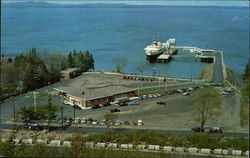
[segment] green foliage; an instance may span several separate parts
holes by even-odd
[[[245,70],[242,76],[242,78],[245,82],[249,82],[250,68],[249,70],[250,62],[250,58],[249,58],[245,68]]]
[[[241,111],[242,125],[247,126],[249,125],[249,78],[250,72],[249,68],[250,64],[249,66],[250,59],[249,59],[244,72],[242,76],[242,78],[244,82],[243,81],[243,86],[241,88],[242,97],[243,99],[241,107]]]
[[[24,122],[28,123],[29,122],[33,122],[37,120],[46,119],[45,114],[43,110],[39,110],[41,109],[39,108],[38,107],[36,111],[34,107],[25,107],[21,106],[20,109],[21,110],[17,112],[20,116],[21,114],[21,118]]]
[[[51,119],[52,120],[56,118],[57,117],[56,112],[60,109],[57,107],[52,105],[51,100],[51,96],[49,96],[48,101],[48,105],[43,106],[39,106],[35,109],[32,105],[32,107],[27,107],[21,106],[19,111],[17,113],[22,116],[21,117],[22,120],[27,123],[30,122],[34,122],[38,120],[43,120],[47,119],[49,120],[48,124],[49,123]]]
[[[168,134],[161,134],[146,132],[139,131],[137,132],[107,132],[100,134],[91,134],[87,136],[80,132],[76,133],[68,139],[73,142],[71,148],[54,148],[43,146],[36,144],[32,146],[27,146],[23,144],[19,146],[14,145],[13,138],[15,138],[15,132],[12,133],[9,139],[6,143],[0,143],[0,155],[5,156],[14,156],[21,157],[25,156],[32,157],[70,157],[125,157],[123,156],[132,157],[167,157],[162,153],[145,153],[138,151],[129,151],[121,150],[103,149],[89,148],[84,146],[84,142],[88,141],[99,142],[118,142],[118,144],[127,143],[131,143],[138,142],[138,144],[148,144],[164,146],[169,145],[177,147],[177,146],[190,147],[204,148],[217,149],[215,148],[225,149],[232,148],[237,150],[248,151],[248,140],[241,138],[236,138],[229,140],[223,141],[222,137],[211,137],[208,135],[204,135],[196,134],[188,136],[172,136]]]
[[[220,110],[221,99],[219,93],[218,95],[218,91],[213,87],[211,87],[210,86],[198,90],[196,96],[195,95],[196,100],[194,104],[190,107],[192,109],[194,113],[194,117],[196,121],[200,122],[201,126],[202,129],[204,125],[207,120],[211,120],[222,114],[222,113]]]
[[[67,58],[68,66],[69,67],[71,67],[69,68],[74,67],[74,60],[72,56],[72,55],[71,51],[68,55],[68,60]]]
[[[90,69],[94,69],[94,60],[92,54],[89,53],[89,51],[83,51],[85,52],[80,51],[78,52],[75,50],[73,50],[73,56],[71,52],[68,54],[68,60],[67,58],[68,63],[68,67],[76,67],[80,69],[82,71],[86,71]]]

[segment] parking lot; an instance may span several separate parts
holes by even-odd
[[[194,121],[192,112],[189,108],[195,101],[194,95],[196,94],[196,90],[192,91],[189,91],[190,95],[183,95],[183,93],[174,93],[174,94],[157,97],[151,97],[147,99],[136,101],[139,105],[118,106],[114,105],[100,108],[96,109],[82,110],[77,110],[77,118],[81,119],[86,120],[91,119],[95,122],[93,126],[98,125],[104,125],[104,114],[111,111],[115,109],[119,110],[118,114],[118,118],[116,122],[115,122],[110,125],[117,126],[130,126],[135,125],[140,119],[143,123],[143,127],[148,128],[155,128],[157,127],[165,129],[165,128],[176,129],[189,129],[193,127],[199,126],[199,123]],[[239,103],[237,93],[231,92],[226,95],[221,95],[222,99],[222,109],[225,113],[221,116],[219,116],[216,120],[206,123],[207,128],[215,126],[222,127],[223,129],[236,128],[240,128],[239,111],[239,107],[236,106],[240,104]],[[84,121],[81,123],[77,123],[80,125],[91,125],[91,122]],[[166,104],[159,104],[159,102],[163,102]],[[124,122],[126,121],[130,124]]]
[[[183,95],[183,93],[177,93],[154,97],[155,94],[151,94],[147,99],[136,101],[140,105],[117,106],[113,105],[96,109],[87,109],[89,110],[76,109],[76,118],[83,119],[81,118],[96,120],[96,123],[82,124],[83,126],[87,125],[94,126],[104,126],[103,122],[105,113],[110,112],[110,110],[118,109],[121,112],[116,112],[118,115],[118,119],[120,123],[112,123],[114,125],[120,126],[121,123],[125,126],[129,126],[133,125],[133,121],[137,122],[141,120],[144,128],[171,128],[176,129],[185,128],[189,129],[200,124],[193,120],[193,116],[192,112],[189,108],[195,101],[194,96],[197,90],[189,91],[190,95]],[[227,94],[221,94],[222,100],[222,109],[224,113],[211,123],[206,124],[206,126],[218,126],[220,127],[238,129],[240,126],[240,95],[235,92],[231,92]],[[44,87],[37,90],[40,96],[36,98],[37,106],[46,105],[48,101],[48,96],[43,94],[52,94],[52,102],[54,106],[63,107],[64,117],[69,118],[73,118],[73,110],[72,106],[62,104],[62,98],[59,97],[53,88],[73,82],[75,80],[64,80],[64,81],[56,83],[50,86]],[[34,99],[32,93],[26,93],[18,97],[10,99],[1,104],[1,117],[2,123],[5,123],[12,119],[14,110],[18,111],[20,106],[33,106]],[[157,82],[149,82],[147,81],[143,82],[136,80],[123,80],[116,76],[112,78],[106,78],[107,80],[101,80],[94,75],[86,78],[93,83],[92,79],[99,80],[99,85],[108,80],[111,80],[105,84],[118,84],[113,82],[118,80],[119,84],[125,84],[131,86],[138,87],[144,84],[144,86],[149,85],[153,86],[160,84]],[[194,81],[190,82],[186,80],[169,79],[167,82],[168,83],[167,88],[182,87],[185,83],[189,87],[196,85]],[[61,111],[58,111],[58,119],[60,119]],[[167,104],[157,104],[157,102],[164,102]],[[167,83],[161,83],[165,86]],[[130,123],[125,123],[127,121]],[[218,91],[222,91],[218,89]]]

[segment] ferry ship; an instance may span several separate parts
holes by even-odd
[[[151,44],[144,48],[146,56],[147,56],[147,60],[150,62],[152,62],[156,61],[157,57],[163,53],[165,51],[169,49],[173,46],[175,46],[175,39],[170,39],[165,42],[167,43],[156,42],[158,41],[153,41],[152,44]]]

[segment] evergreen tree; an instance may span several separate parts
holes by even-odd
[[[52,103],[51,94],[48,99],[48,105],[44,108],[46,108],[47,117],[48,121],[48,129],[50,129],[50,125],[51,121],[52,120],[56,119],[57,115],[56,114],[57,108],[56,107],[52,105]]]
[[[74,57],[73,59],[71,51],[68,55],[68,67],[70,68],[74,67]]]
[[[12,58],[8,58],[7,63],[13,63],[13,62]]]

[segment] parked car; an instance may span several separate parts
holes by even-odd
[[[91,108],[93,109],[97,109],[102,107],[100,105],[96,105]]]
[[[25,123],[27,124],[23,124],[22,127],[23,129],[34,130],[42,130],[43,129],[42,126],[38,125],[40,124],[34,123]]]
[[[115,124],[115,122],[114,121],[110,121],[107,123],[111,126]]]
[[[153,97],[156,98],[159,96],[157,94],[153,94]]]
[[[94,119],[90,118],[86,120],[87,125],[88,124],[92,124],[93,120]]]
[[[129,125],[129,122],[127,121],[120,121],[122,125]]]
[[[132,121],[132,125],[135,126],[137,125],[137,122],[136,121]]]
[[[120,126],[121,124],[121,122],[119,121],[117,121],[113,124],[116,126]]]
[[[166,105],[166,102],[162,101],[158,101],[157,104],[164,105]]]
[[[226,92],[233,92],[235,90],[233,88],[227,87],[223,90]]]
[[[137,122],[138,126],[142,126],[143,124],[142,120],[138,120],[138,124]]]
[[[230,93],[223,91],[218,94],[222,95],[228,95]]]
[[[209,129],[209,133],[223,133],[223,131],[218,127],[214,127]]]
[[[120,112],[120,110],[118,109],[111,109],[110,112]]]
[[[153,95],[152,94],[148,94],[148,98],[153,98]]]
[[[184,92],[183,95],[186,96],[190,95],[190,93],[188,92]]]
[[[80,118],[76,118],[74,122],[75,123],[81,123],[81,119]]]
[[[143,97],[142,95],[143,99],[147,99],[147,95],[143,95]]]
[[[194,132],[204,132],[205,130],[204,129],[199,127],[194,127],[196,128],[191,128],[191,131]]]
[[[179,93],[183,93],[183,90],[181,89],[177,89],[178,94]]]
[[[100,123],[98,124],[102,125],[106,125],[105,121],[106,122],[105,120],[102,120],[98,122]]]
[[[195,89],[191,87],[187,88],[190,90],[188,91],[193,91]]]
[[[92,125],[97,125],[98,123],[98,121],[97,120],[93,120]]]
[[[135,101],[131,101],[133,102],[129,102],[128,105],[139,105],[139,103]]]
[[[159,97],[161,97],[161,94],[159,93],[155,94]]]
[[[83,124],[87,122],[86,118],[82,118],[81,121],[82,125]]]
[[[119,103],[119,106],[127,106],[129,104],[126,102],[123,102]]]

